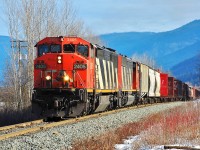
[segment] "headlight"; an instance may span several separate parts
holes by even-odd
[[[69,81],[69,76],[67,75],[65,76],[64,77],[64,81]]]
[[[46,80],[51,80],[51,76],[47,75],[49,76],[46,76]]]
[[[57,63],[60,64],[62,63],[62,56],[58,56],[57,59]]]

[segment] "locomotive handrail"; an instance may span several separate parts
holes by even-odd
[[[87,88],[86,87],[79,73],[77,72],[75,72],[78,76],[80,79],[81,83],[83,87],[83,88]]]

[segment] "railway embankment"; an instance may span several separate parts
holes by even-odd
[[[153,114],[159,113],[176,107],[180,106],[184,104],[184,102],[171,102],[169,103],[160,103],[146,106],[146,107],[137,108],[131,109],[131,108],[126,110],[111,114],[102,116],[101,115],[97,118],[93,118],[85,120],[86,121],[75,122],[71,124],[45,129],[40,131],[40,132],[28,134],[23,135],[12,138],[7,139],[0,141],[0,149],[64,149],[71,148],[74,142],[83,140],[93,138],[110,131],[113,132],[120,127],[129,123],[137,122],[144,119]]]

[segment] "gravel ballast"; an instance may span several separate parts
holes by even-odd
[[[51,150],[60,149],[66,149],[71,147],[72,142],[73,142],[78,139],[82,139],[98,135],[107,131],[113,129],[120,127],[121,125],[133,122],[136,122],[146,117],[151,114],[156,113],[175,107],[182,105],[185,102],[171,102],[173,103],[168,103],[166,104],[162,103],[155,105],[142,108],[126,110],[126,111],[119,112],[115,114],[111,114],[107,116],[102,116],[98,118],[95,118],[69,125],[56,127],[36,133],[17,137],[1,141],[0,142],[0,149],[36,149],[53,149]]]

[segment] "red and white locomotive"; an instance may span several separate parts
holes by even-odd
[[[34,89],[32,99],[32,109],[33,113],[46,117],[75,117],[80,115],[93,113],[130,105],[137,104],[144,102],[164,101],[170,98],[183,98],[184,94],[180,95],[180,97],[168,94],[168,90],[170,91],[168,84],[168,75],[160,72],[147,66],[147,65],[136,62],[125,56],[117,54],[115,50],[97,45],[78,37],[64,37],[47,37],[36,44],[37,53],[37,57],[34,61]]]

